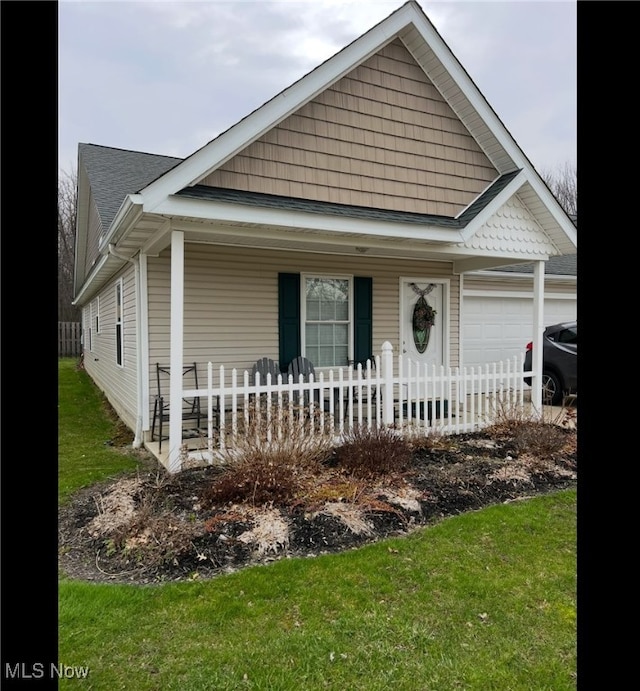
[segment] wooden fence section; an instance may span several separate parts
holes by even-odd
[[[81,340],[82,330],[80,322],[58,322],[58,357],[73,357],[81,355],[82,344]]]

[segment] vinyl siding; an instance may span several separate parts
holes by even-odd
[[[392,210],[454,216],[472,201],[498,174],[475,141],[400,41],[395,40],[286,119],[200,182],[207,185]]]
[[[212,361],[216,367],[248,369],[263,355],[278,360],[278,272],[303,272],[371,276],[373,280],[373,353],[379,353],[383,341],[390,340],[397,355],[399,342],[399,276],[423,276],[450,278],[450,309],[452,365],[457,365],[459,334],[459,277],[451,275],[449,263],[348,257],[331,255],[186,244],[185,254],[184,362],[196,362],[204,384],[207,362]],[[170,295],[170,250],[155,258],[150,257],[148,263],[149,333],[149,353],[151,394],[155,393],[155,362],[169,363]]]
[[[135,429],[137,410],[137,390],[136,385],[137,375],[136,326],[135,283],[134,267],[127,267],[99,293],[100,309],[100,334],[92,333],[92,352],[85,352],[84,361],[85,368],[96,384],[105,394],[109,402],[123,422],[133,430]],[[115,284],[121,276],[123,280],[123,322],[124,336],[123,367],[116,365]],[[83,317],[90,314],[90,304],[83,311]]]

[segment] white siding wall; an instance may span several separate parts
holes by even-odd
[[[256,360],[264,356],[278,360],[278,272],[338,273],[373,277],[373,350],[378,353],[384,340],[389,340],[397,353],[399,338],[399,276],[419,276],[442,277],[451,279],[450,317],[453,327],[451,339],[452,365],[457,364],[458,353],[459,291],[458,277],[451,275],[448,263],[409,261],[276,251],[189,244],[185,246],[185,289],[184,362],[196,362],[204,374],[207,361],[248,370]],[[148,265],[150,394],[155,394],[155,362],[169,363],[170,292],[170,251],[166,250],[157,258],[149,257]]]
[[[128,266],[99,293],[100,319],[100,333],[92,332],[92,348],[90,352],[85,351],[84,362],[85,368],[97,385],[105,394],[109,402],[125,424],[134,430],[136,421],[137,407],[136,377],[138,362],[136,347],[135,273],[133,266]],[[115,292],[115,283],[123,277],[123,324],[124,338],[123,367],[116,364]],[[90,304],[83,309],[83,314],[90,315]],[[87,346],[87,338],[85,338],[85,349]]]

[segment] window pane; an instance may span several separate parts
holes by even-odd
[[[349,318],[349,280],[315,277],[305,279],[306,322],[305,327],[305,355],[318,367],[345,366],[348,362],[349,338],[350,329]]]

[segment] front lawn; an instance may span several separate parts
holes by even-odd
[[[163,690],[247,689],[310,690],[331,688],[370,691],[393,689],[452,689],[567,690],[576,688],[576,490],[571,489],[458,515],[405,535],[339,554],[286,559],[205,580],[157,585],[98,584],[61,578],[59,594],[59,660],[67,665],[90,668],[86,681],[60,679],[60,688]],[[86,374],[64,359],[60,366],[59,470],[61,503],[70,501],[74,490],[139,467],[139,456],[108,445],[118,428]]]

